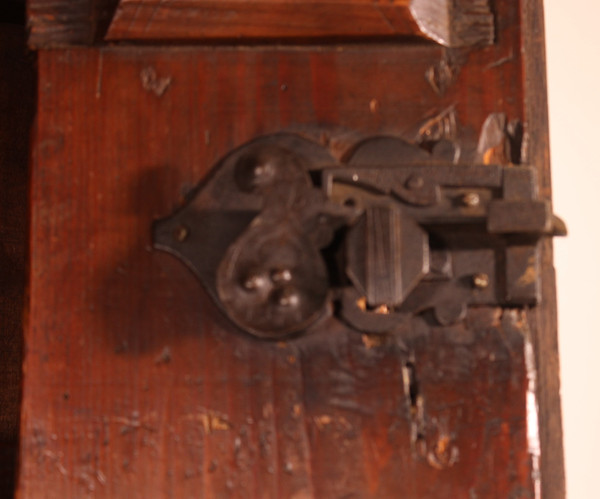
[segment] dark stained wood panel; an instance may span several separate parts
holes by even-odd
[[[519,5],[501,1],[497,6],[497,44],[470,51],[445,49],[432,44],[304,47],[127,47],[41,51],[38,119],[33,151],[30,304],[28,308],[19,497],[286,497],[533,498],[536,487],[531,405],[536,370],[530,354],[537,353],[544,497],[560,497],[561,457],[543,457],[560,450],[555,437],[546,433],[557,428],[552,412],[557,394],[539,383],[556,382],[554,366],[544,367],[540,351],[555,355],[551,313],[544,307],[530,313],[485,307],[471,309],[464,323],[443,329],[421,320],[413,330],[385,339],[357,333],[331,319],[313,335],[279,343],[259,341],[239,332],[215,307],[194,277],[179,261],[150,247],[151,222],[171,212],[221,156],[254,136],[288,129],[320,141],[338,155],[360,137],[384,133],[417,142],[436,136],[460,143],[463,161],[475,161],[480,130],[491,113],[503,113],[509,121],[525,121],[532,136],[545,133],[535,114],[544,98],[532,105],[525,97],[537,89],[531,73],[540,39],[526,37],[526,57],[522,59]],[[540,175],[547,186],[547,166],[540,157]],[[539,150],[530,147],[527,158],[537,164]],[[545,483],[558,485],[556,496]]]
[[[455,136],[467,149],[476,147],[477,131],[499,102],[485,93],[450,89],[443,98],[423,81],[428,68],[439,61],[445,50],[435,47],[350,47],[315,51],[294,49],[124,49],[55,51],[40,53],[40,102],[33,175],[32,271],[22,442],[21,496],[34,498],[42,489],[63,497],[92,491],[109,498],[130,489],[145,497],[158,491],[177,497],[203,492],[204,497],[327,497],[364,491],[367,498],[400,493],[407,497],[459,497],[472,491],[482,497],[506,497],[531,488],[530,459],[527,444],[525,338],[520,314],[487,309],[473,312],[465,326],[447,330],[426,326],[408,335],[403,343],[376,342],[331,322],[316,336],[282,344],[261,342],[237,332],[217,311],[190,273],[172,257],[149,249],[151,221],[173,210],[185,188],[199,181],[221,154],[256,135],[287,128],[306,129],[313,124],[371,133],[385,132],[415,138],[425,122],[453,106],[460,124]],[[509,81],[516,96],[520,93],[519,67],[504,64],[485,72],[486,87],[500,96]],[[522,115],[519,99],[503,101],[501,109],[513,118]],[[471,55],[482,63],[497,60],[498,47]],[[465,66],[459,78],[481,80],[481,73]],[[366,86],[355,77],[360,73],[379,76]],[[418,393],[407,390],[413,367]],[[79,82],[76,87],[56,84],[62,79]],[[343,448],[344,459],[332,459]],[[388,92],[396,84],[403,92]]]

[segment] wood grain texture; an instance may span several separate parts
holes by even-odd
[[[560,371],[558,351],[558,334],[557,329],[555,275],[553,260],[552,240],[545,240],[542,249],[542,305],[530,313],[530,319],[534,325],[532,338],[535,349],[538,384],[537,388],[539,409],[541,454],[540,458],[541,494],[543,498],[554,499],[562,499],[566,496],[560,389]],[[551,183],[545,53],[543,4],[542,0],[527,0],[522,5],[524,60],[525,115],[529,137],[526,160],[538,166],[540,181],[540,192],[543,197],[551,199]]]
[[[490,113],[505,113],[509,121],[525,118],[519,5],[499,1],[497,44],[469,53],[457,53],[432,45],[219,48],[203,47],[78,49],[41,51],[39,62],[38,114],[31,187],[32,206],[30,300],[27,321],[19,497],[291,497],[524,498],[533,496],[532,462],[527,434],[527,395],[530,382],[526,355],[529,336],[540,335],[536,321],[515,310],[472,308],[464,324],[447,328],[435,327],[424,321],[402,335],[384,340],[358,334],[332,319],[312,336],[281,343],[261,342],[239,332],[218,311],[189,271],[174,258],[150,248],[151,222],[169,213],[223,154],[257,135],[287,129],[317,137],[339,154],[349,137],[385,133],[416,141],[445,136],[460,144],[464,160],[476,157],[479,131]],[[434,84],[443,72],[444,86]]]
[[[445,0],[397,0],[393,2],[382,2],[370,0],[336,0],[325,2],[318,0],[297,1],[293,0],[231,0],[227,1],[193,0],[182,2],[175,0],[121,0],[107,34],[107,40],[193,40],[250,38],[257,39],[303,39],[344,38],[355,39],[391,37],[418,37],[431,39],[446,46],[454,47],[493,43],[494,36],[494,17],[488,0],[460,2]]]
[[[195,0],[189,1],[121,0],[107,34],[107,40],[133,39],[138,40],[166,39],[177,40],[201,39],[274,38],[370,37],[420,35],[421,33],[410,12],[410,0],[401,0],[391,3],[381,3],[370,0],[337,0],[326,2],[315,0],[302,1],[286,0],[227,1]]]
[[[29,45],[33,48],[40,48],[57,47],[69,45],[90,45],[102,37],[114,12],[118,0],[27,0],[27,21],[30,32]]]
[[[4,119],[0,120],[0,279],[2,283],[0,297],[0,497],[11,497],[15,482],[19,433],[20,393],[23,344],[23,313],[25,302],[28,220],[28,164],[30,140],[30,132],[35,106],[36,89],[33,57],[25,49],[26,34],[22,25],[0,23],[0,112]]]
[[[108,41],[192,41],[202,43],[217,40],[235,41],[241,38],[256,40],[272,39],[285,40],[356,40],[407,37],[417,37],[430,39],[449,47],[484,45],[493,43],[495,35],[494,15],[489,0],[396,0],[392,3],[369,0],[336,0],[325,2],[314,0],[299,2],[295,0],[185,0],[61,0],[50,2],[43,0],[28,0],[28,22],[31,30],[30,45],[36,48],[63,47],[69,45],[92,45],[101,42],[105,35]]]

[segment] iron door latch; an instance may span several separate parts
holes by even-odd
[[[389,333],[419,313],[445,326],[463,319],[468,306],[487,305],[520,307],[536,305],[540,300],[540,271],[539,244],[541,237],[566,234],[563,222],[552,214],[550,202],[538,199],[535,171],[532,167],[487,165],[455,165],[442,154],[431,153],[397,138],[377,137],[360,142],[342,161],[335,159],[325,147],[294,134],[276,134],[255,139],[227,155],[191,194],[185,205],[174,214],[153,224],[154,246],[178,256],[194,272],[223,312],[240,328],[260,338],[278,339],[308,330],[333,313],[359,332]]]

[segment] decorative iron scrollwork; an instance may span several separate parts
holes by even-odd
[[[387,333],[417,314],[426,314],[444,326],[463,319],[468,305],[531,306],[540,301],[538,243],[540,237],[564,233],[564,224],[552,215],[548,201],[537,200],[535,170],[528,166],[454,165],[447,155],[454,156],[448,147],[434,147],[430,152],[394,137],[377,137],[361,141],[341,163],[323,147],[295,134],[277,134],[259,138],[229,153],[175,214],[153,224],[154,247],[174,253],[193,270],[220,308],[240,328],[258,337],[278,339],[308,330],[333,313],[356,330],[372,333]]]

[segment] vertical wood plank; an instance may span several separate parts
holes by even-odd
[[[32,250],[21,446],[20,497],[151,497],[345,497],[530,497],[534,490],[527,426],[527,338],[540,324],[513,310],[471,309],[464,324],[443,329],[420,319],[401,335],[381,341],[353,331],[331,318],[313,335],[279,343],[262,342],[237,331],[217,309],[188,270],[171,256],[150,249],[151,221],[170,212],[225,152],[259,134],[289,129],[320,139],[338,154],[350,137],[388,133],[415,142],[426,136],[445,137],[460,143],[464,161],[474,160],[480,128],[491,113],[504,113],[509,120],[525,120],[519,5],[500,2],[497,44],[461,54],[431,45],[389,45],[309,47],[127,47],[44,51],[40,55],[39,109],[32,176]]]
[[[552,242],[548,240],[542,245],[542,305],[529,315],[534,325],[532,341],[535,349],[535,363],[537,371],[537,392],[539,408],[539,422],[541,490],[542,498],[564,498],[566,493],[565,487],[564,454],[562,432],[562,420],[560,396],[560,369],[558,353],[558,335],[557,328],[555,279]],[[522,5],[524,58],[525,110],[527,129],[529,135],[527,161],[537,166],[539,172],[541,196],[551,200],[551,184],[547,95],[544,30],[544,15],[543,2],[539,0],[526,0]]]

